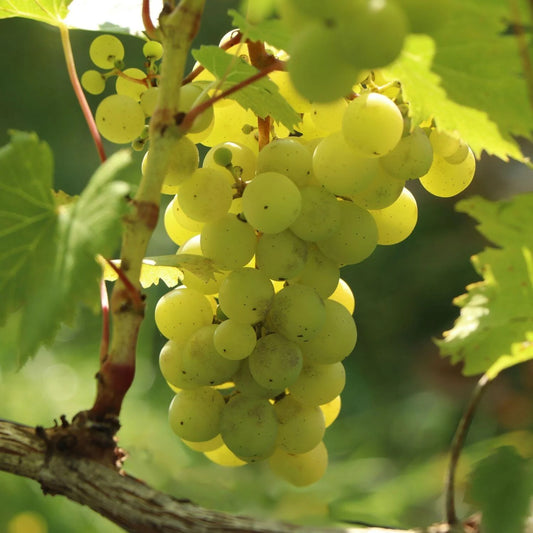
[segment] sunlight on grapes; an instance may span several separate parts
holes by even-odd
[[[14,516],[7,525],[7,533],[48,533],[48,528],[46,522],[40,514],[33,512],[23,512]]]

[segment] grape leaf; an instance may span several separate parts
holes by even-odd
[[[17,17],[27,18],[57,26],[67,14],[69,5],[73,0],[18,0],[14,2],[13,0],[0,0],[0,19],[4,18]]]
[[[478,197],[471,198],[458,203],[457,209],[478,219],[480,230],[486,237],[502,247],[498,249],[490,247],[472,258],[473,266],[484,280],[468,285],[467,293],[456,298],[453,302],[462,309],[452,329],[444,333],[444,338],[437,343],[443,356],[451,356],[452,363],[464,361],[463,374],[468,375],[486,372],[491,380],[502,370],[533,358],[533,243],[529,228],[533,227],[533,193],[512,199],[496,202],[490,207],[488,201]]]
[[[295,125],[300,122],[300,117],[281,95],[276,84],[266,78],[262,78],[228,96],[236,101],[245,109],[251,109],[257,116],[264,118],[270,115],[275,122],[280,122],[288,128],[292,130]],[[229,54],[216,46],[204,46],[192,51],[194,58],[219,79],[224,80],[221,85],[221,89],[227,89],[252,76],[259,71],[237,56]]]
[[[238,28],[246,37],[252,41],[262,41],[282,50],[286,50],[289,45],[291,37],[290,32],[280,19],[266,19],[256,23],[249,22],[245,17],[235,10],[231,9],[227,13],[233,17],[232,22],[234,26]]]
[[[505,446],[497,449],[492,455],[477,463],[471,475],[471,486],[469,492],[470,498],[479,506],[482,513],[482,528],[485,533],[522,533],[529,510],[530,499],[533,495],[533,466],[532,461],[521,457],[512,446]]]
[[[510,19],[508,2],[469,0],[449,0],[447,21],[430,37],[426,35],[410,35],[399,59],[387,68],[387,73],[402,80],[406,98],[410,103],[414,123],[418,124],[428,117],[433,117],[439,128],[458,131],[479,158],[483,150],[504,160],[510,157],[520,160],[524,158],[514,136],[532,137],[533,111],[529,103],[516,38],[506,30]]]

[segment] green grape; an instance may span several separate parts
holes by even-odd
[[[168,415],[171,428],[175,434],[184,439],[195,442],[200,442],[209,440],[215,438],[219,433],[220,423],[222,411],[225,405],[224,397],[219,391],[210,387],[201,387],[196,389],[179,391],[174,397],[170,405]]]
[[[167,338],[178,342],[187,340],[196,330],[206,325],[211,324],[213,317],[213,311],[209,300],[202,294],[195,290],[182,286],[176,288],[162,296],[157,303],[155,310],[155,322],[160,332]]]
[[[357,331],[355,323],[351,315],[346,308],[339,303],[331,300],[325,300],[326,319],[322,327],[314,337],[309,341],[300,343],[300,346],[307,362],[319,364],[329,364],[341,361],[347,357],[353,350],[356,344],[357,338]]]
[[[377,93],[365,93],[351,101],[345,112],[342,123],[342,132],[348,145],[357,152],[367,157],[380,157],[393,150],[402,137],[404,126],[403,116],[394,102],[384,95]]]
[[[162,375],[169,385],[182,389],[191,388],[191,384],[184,380],[184,376],[182,370],[182,358],[185,345],[185,341],[180,341],[168,340],[162,348],[159,355],[159,367]]]
[[[214,261],[217,267],[226,270],[234,270],[244,266],[251,260],[255,252],[257,237],[252,227],[237,216],[233,214],[227,214],[219,218],[205,224],[202,229],[201,236],[201,248],[204,255]]]
[[[352,17],[343,19],[340,23],[340,33],[342,37],[342,44],[338,52],[344,59],[355,67],[362,69],[373,69],[386,66],[390,63],[400,54],[408,29],[408,21],[401,8],[392,0],[357,0],[354,4],[354,11]]]
[[[204,454],[209,460],[218,465],[226,467],[236,467],[244,465],[248,463],[237,457],[224,443],[222,445],[214,450],[204,452]]]
[[[159,87],[150,87],[141,94],[140,99],[140,104],[147,118],[148,117],[152,116],[157,106],[159,95]]]
[[[378,165],[376,174],[370,184],[363,191],[349,196],[352,201],[358,205],[366,209],[382,209],[392,204],[399,198],[404,186],[405,181],[395,178],[387,172],[383,166]]]
[[[268,328],[293,341],[303,341],[311,339],[320,329],[324,323],[326,314],[323,300],[318,295],[314,289],[308,286],[295,284],[286,286],[274,295],[267,319]]]
[[[223,409],[221,423],[221,434],[224,442],[233,453],[248,462],[266,458],[273,452],[277,435],[278,425],[273,406],[265,399],[254,397],[249,397],[243,394],[237,394],[230,399]]]
[[[302,487],[310,485],[322,478],[326,471],[328,463],[328,456],[327,449],[322,441],[316,447],[309,451],[301,454],[293,454],[286,452],[283,448],[278,447],[269,459],[269,465],[274,474],[295,486]]]
[[[266,388],[283,389],[293,383],[297,378],[302,368],[303,361],[301,349],[296,343],[292,342],[281,335],[274,333],[262,337],[258,339],[255,347],[249,358],[249,369],[252,376],[257,383],[262,387]]]
[[[339,414],[341,409],[341,397],[340,395],[327,403],[319,406],[324,416],[325,422],[325,427],[327,428],[335,421]]]
[[[219,354],[228,359],[235,360],[240,360],[249,356],[252,352],[256,344],[256,333],[252,325],[240,323],[232,319],[228,319],[217,325],[213,338],[215,348]]]
[[[128,96],[138,102],[141,100],[141,96],[148,88],[145,82],[146,78],[146,74],[142,70],[135,68],[128,68],[123,71],[123,74],[136,80],[142,80],[142,84],[121,76],[118,76],[115,85],[117,94],[122,94]]]
[[[206,101],[209,97],[204,91],[202,87],[193,83],[190,83],[181,87],[180,90],[179,111],[185,113],[189,111],[194,107]],[[199,133],[205,131],[213,121],[214,114],[212,105],[210,106],[198,116],[195,119],[192,125],[189,129],[189,133]]]
[[[435,153],[445,158],[454,155],[459,148],[461,143],[461,140],[458,134],[442,130],[433,129],[429,135],[429,139]]]
[[[218,150],[223,149],[228,150],[231,157],[229,163],[241,179],[245,180],[249,180],[253,178],[255,174],[256,162],[257,158],[253,151],[248,147],[234,142],[225,142],[214,146],[209,150],[205,156],[202,167],[220,168],[221,164],[214,160]]]
[[[214,438],[204,441],[195,442],[186,440],[182,438],[182,442],[191,449],[195,451],[202,452],[209,452],[221,447],[223,443],[221,436],[218,433]]]
[[[130,143],[142,133],[145,125],[145,116],[139,104],[134,100],[128,96],[115,94],[104,98],[99,104],[96,110],[95,119],[97,127],[102,136],[113,143],[120,144]]]
[[[380,210],[370,211],[377,225],[378,231],[378,244],[383,245],[391,245],[396,244],[406,239],[412,232],[417,223],[418,213],[417,203],[413,195],[408,189],[404,188],[402,193],[398,199],[391,205]]]
[[[472,181],[474,176],[476,165],[475,158],[473,153],[470,149],[467,156],[460,164],[451,164],[444,158],[437,154],[434,156],[433,163],[428,173],[420,178],[420,182],[427,191],[436,196],[441,197],[452,197],[464,191]]]
[[[425,132],[420,128],[416,128],[412,133],[402,138],[395,148],[387,154],[378,160],[383,167],[391,176],[404,181],[417,178],[426,174],[431,166],[433,158],[433,148]]]
[[[115,61],[121,61],[124,57],[124,48],[120,40],[116,37],[112,35],[107,34],[96,37],[92,42],[89,49],[89,54],[92,61],[95,65],[103,69],[110,69],[115,67]]]
[[[342,265],[347,264],[355,264],[361,262],[372,254],[377,244],[378,233],[376,224],[371,214],[366,210],[351,202],[344,201],[339,203],[341,218],[341,222],[338,229],[333,235],[326,239],[317,242],[318,247],[325,256]]]
[[[176,194],[169,204],[168,208],[178,224],[185,229],[189,230],[195,234],[199,234],[204,226],[204,223],[192,219],[186,215],[180,207],[178,202],[178,198]]]
[[[288,228],[297,218],[301,209],[301,195],[295,183],[282,174],[275,172],[265,172],[258,175],[246,185],[242,198],[243,212],[248,222],[256,229],[264,233],[278,233]]]
[[[188,137],[185,136],[173,141],[174,145],[171,150],[167,161],[167,166],[161,191],[164,194],[176,194],[180,185],[193,175],[193,173],[197,170],[199,161],[199,153],[197,147]],[[150,151],[148,151],[146,157],[149,158]]]
[[[280,93],[296,112],[301,113],[306,113],[310,111],[311,107],[311,102],[307,99],[301,96],[292,83],[289,74],[285,71],[278,70],[270,73],[269,77],[278,87]]]
[[[178,199],[179,206],[188,217],[201,222],[206,222],[215,220],[221,217],[227,213],[231,205],[233,193],[231,186],[226,176],[222,170],[210,168],[199,168],[186,180],[180,185]]]
[[[290,55],[287,67],[293,85],[300,94],[312,101],[319,102],[331,102],[351,93],[358,76],[358,70],[347,62],[338,54],[339,44],[339,36],[335,28],[316,22],[304,26],[294,33],[289,49]]]
[[[249,362],[249,357],[241,361],[241,364],[233,379],[234,379],[235,389],[240,392],[248,396],[252,396],[267,399],[274,398],[284,392],[285,388],[277,388],[277,389],[261,387],[253,377],[250,371]]]
[[[144,56],[152,60],[160,60],[163,55],[163,46],[157,41],[148,41],[144,43],[142,51]]]
[[[340,271],[337,263],[328,258],[314,245],[308,245],[307,259],[303,268],[296,276],[289,279],[289,284],[296,283],[309,286],[313,288],[321,298],[326,298],[332,294],[336,288],[339,281]]]
[[[88,70],[84,72],[81,78],[81,84],[84,89],[89,93],[95,95],[101,94],[105,89],[105,78],[99,71],[93,70]]]
[[[284,280],[296,276],[304,267],[307,255],[307,246],[305,242],[297,237],[290,230],[286,230],[279,233],[261,235],[257,243],[256,254],[256,267],[266,274],[271,280]]]
[[[262,148],[257,157],[257,168],[256,172],[260,174],[264,172],[276,172],[284,175],[293,181],[299,188],[307,184],[312,174],[312,155],[309,150],[295,139],[286,138],[274,140]]]
[[[324,138],[316,147],[313,156],[313,167],[317,180],[329,191],[334,194],[343,196],[355,194],[363,190],[370,184],[377,172],[378,164],[377,160],[357,153],[348,145],[341,132],[337,132]]]
[[[343,115],[348,104],[344,98],[343,98],[327,103],[313,103],[310,112],[311,120],[316,127],[326,135],[337,132],[342,121]]]
[[[325,419],[320,407],[316,406],[305,405],[294,399],[291,395],[287,395],[279,401],[274,404],[275,411],[279,424],[277,441],[277,445],[289,453],[294,454],[299,454],[307,452],[311,450],[321,442],[325,432]]]
[[[172,211],[173,207],[170,202],[165,210],[164,217],[164,223],[165,231],[170,239],[177,245],[181,245],[191,238],[199,233],[187,229],[180,225],[177,220]]]
[[[318,186],[308,186],[300,189],[301,199],[301,210],[299,215],[289,228],[294,234],[303,240],[308,241],[315,241],[324,239],[333,234],[340,224],[340,211],[337,199],[334,194]]]
[[[219,303],[225,315],[239,322],[247,324],[254,324],[263,320],[267,313],[274,295],[274,290],[271,282],[267,276],[262,272],[256,269],[250,268],[243,268],[232,272],[223,280],[219,292]]]
[[[341,393],[345,385],[346,378],[344,366],[340,361],[332,364],[315,364],[305,363],[297,380],[293,383],[289,389],[294,398],[306,405],[321,405],[329,402]]]
[[[339,303],[345,307],[351,315],[354,313],[355,307],[355,298],[351,289],[349,285],[341,278],[335,290],[328,298]]]
[[[231,360],[221,356],[215,348],[214,343],[214,334],[217,328],[217,324],[210,324],[195,331],[188,339],[183,350],[182,361],[182,370],[185,374],[185,379],[198,386],[219,385],[232,380],[233,376],[239,367],[239,361]]]

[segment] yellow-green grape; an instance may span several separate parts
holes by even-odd
[[[390,175],[404,181],[418,178],[428,172],[433,160],[433,148],[425,132],[420,128],[416,128],[413,132],[402,138],[395,148],[383,157],[379,159],[380,163]]]
[[[310,111],[311,107],[311,102],[307,99],[301,96],[292,83],[289,74],[285,71],[278,70],[270,73],[269,78],[278,86],[280,94],[283,96],[296,112],[301,113],[306,113]]]
[[[219,434],[220,422],[222,411],[225,405],[224,397],[219,391],[211,387],[200,387],[196,389],[179,391],[174,397],[170,405],[168,415],[171,428],[175,434],[184,439],[195,442],[200,442],[209,440],[214,438]]]
[[[342,123],[342,131],[347,144],[359,153],[368,157],[379,157],[386,154],[396,147],[402,136],[404,125],[403,117],[399,109],[394,102],[384,95],[377,93],[365,93],[351,101],[345,111]]]
[[[217,325],[213,338],[215,348],[219,354],[228,359],[235,360],[241,360],[249,356],[254,349],[257,340],[255,330],[251,325],[240,323],[232,319],[228,319]]]
[[[209,150],[205,156],[202,166],[205,167],[220,168],[221,165],[215,159],[215,155],[219,149],[224,149],[229,150],[231,157],[229,162],[233,168],[233,171],[236,172],[239,178],[245,180],[249,180],[254,178],[257,158],[253,151],[249,147],[233,142],[228,141],[214,146]]]
[[[351,354],[356,344],[357,338],[357,331],[355,323],[351,315],[346,308],[339,303],[331,300],[325,300],[326,317],[323,326],[313,338],[306,342],[299,343],[306,361],[310,363],[323,364],[329,364],[341,361]]]
[[[344,366],[340,361],[332,364],[315,364],[305,363],[297,380],[293,383],[289,389],[294,398],[306,405],[321,405],[329,402],[341,393],[345,385],[346,378]]]
[[[340,213],[339,204],[334,194],[318,186],[308,186],[300,189],[301,199],[301,210],[299,215],[289,228],[293,233],[303,240],[308,241],[315,241],[324,239],[333,234],[340,224]]]
[[[174,141],[174,145],[171,150],[168,158],[167,165],[161,192],[164,194],[176,194],[180,185],[193,175],[193,173],[197,170],[199,162],[199,153],[195,144],[186,136]],[[150,151],[148,151],[146,156],[148,159]]]
[[[128,68],[123,71],[124,75],[128,76],[128,78],[118,75],[115,86],[117,94],[122,94],[128,96],[138,102],[141,100],[141,96],[148,88],[145,81],[146,79],[146,75],[142,70],[135,68]],[[132,80],[142,80],[142,83],[137,82]]]
[[[181,87],[180,90],[179,111],[185,113],[186,113],[209,98],[208,94],[204,92],[202,86],[191,83]],[[195,119],[189,130],[190,133],[199,133],[205,131],[213,121],[214,114],[212,106],[210,106],[198,116]]]
[[[289,453],[298,454],[307,452],[314,448],[321,442],[325,432],[325,418],[319,406],[305,405],[294,399],[291,395],[287,395],[273,405],[279,423],[277,445]]]
[[[188,217],[201,222],[206,222],[218,219],[228,212],[232,201],[233,191],[225,173],[221,170],[210,168],[199,168],[186,180],[180,185],[178,199],[179,206]]]
[[[182,442],[191,449],[198,452],[209,452],[221,447],[223,443],[221,436],[220,437],[220,433],[211,439],[204,441],[195,442],[186,440],[182,438]]]
[[[140,104],[146,116],[148,117],[152,116],[156,108],[158,102],[159,94],[159,87],[150,87],[141,94],[140,99]]]
[[[101,94],[105,89],[105,79],[103,75],[99,71],[93,70],[88,70],[82,74],[81,80],[81,84],[84,89],[89,93],[95,95]]]
[[[278,427],[277,419],[272,405],[268,400],[260,398],[247,396],[241,393],[231,397],[223,409],[221,421],[221,434],[224,442],[234,454],[248,462],[263,459],[269,456],[274,450]]]
[[[435,154],[432,165],[428,173],[420,178],[420,182],[427,191],[436,196],[441,197],[452,197],[464,191],[472,181],[475,173],[476,164],[473,152],[469,149],[468,154],[464,160],[458,164],[449,163],[446,159],[439,155]]]
[[[450,157],[457,151],[460,146],[461,142],[459,135],[455,132],[450,132],[442,130],[433,129],[429,135],[429,139],[435,153],[443,157]]]
[[[342,305],[349,311],[350,315],[352,315],[355,309],[355,298],[351,289],[349,285],[341,278],[335,290],[329,297],[329,299],[338,302]]]
[[[204,225],[204,223],[192,219],[186,215],[180,207],[178,201],[177,194],[169,204],[168,209],[172,215],[180,226],[194,233],[195,235],[200,233]]]
[[[267,319],[268,328],[293,341],[306,341],[316,335],[324,323],[326,315],[324,302],[312,287],[296,284],[287,286],[274,295]]]
[[[193,385],[186,380],[182,370],[182,359],[185,342],[184,340],[176,341],[168,340],[162,348],[159,355],[159,367],[162,375],[172,389],[176,392],[193,387]]]
[[[210,303],[206,296],[195,290],[182,286],[176,288],[162,296],[157,303],[155,310],[155,321],[159,330],[166,338],[177,341],[185,341],[198,329],[211,323],[213,319],[213,311]]]
[[[324,132],[324,136],[338,131],[343,118],[348,102],[343,98],[331,102],[322,104],[315,102],[311,105],[310,116],[313,123],[314,123],[318,130]]]
[[[234,214],[227,214],[217,219],[206,223],[202,229],[201,234],[201,246],[203,254],[214,261],[216,266],[224,270],[234,270],[244,266],[251,260],[255,253],[257,238],[255,232],[251,226]]]
[[[328,456],[327,449],[322,441],[316,447],[309,451],[302,454],[290,454],[280,447],[278,447],[269,459],[269,465],[274,474],[279,477],[298,487],[302,487],[310,485],[316,482],[322,478],[326,471],[328,463]]]
[[[239,367],[239,361],[227,359],[221,356],[215,348],[213,339],[217,326],[215,323],[202,327],[194,332],[189,338],[183,350],[182,361],[182,370],[186,375],[186,379],[198,386],[219,385],[231,380],[233,376]]]
[[[246,185],[242,198],[244,215],[249,223],[256,229],[265,233],[278,233],[288,228],[297,218],[301,209],[301,194],[294,182],[282,174],[275,172],[265,172],[258,175]]]
[[[328,427],[335,421],[339,414],[341,409],[341,397],[340,395],[327,403],[319,406],[324,416],[325,420],[325,427]]]
[[[413,195],[408,189],[404,188],[402,193],[398,199],[391,205],[381,210],[370,211],[376,222],[378,230],[378,244],[383,245],[391,245],[396,244],[406,239],[412,232],[416,226],[418,215],[418,210],[416,201]]]
[[[96,110],[95,117],[97,128],[104,138],[116,144],[124,144],[129,143],[136,139],[143,131],[145,124],[145,116],[140,104],[128,96],[115,94],[104,98],[99,104]]]
[[[321,298],[326,298],[333,293],[339,281],[340,271],[337,263],[328,258],[314,245],[308,245],[307,258],[304,267],[296,276],[289,279],[289,284],[296,283],[309,286],[313,288]]]
[[[241,364],[238,370],[233,377],[236,390],[248,396],[252,396],[267,399],[274,398],[284,392],[285,388],[266,388],[261,386],[252,376],[249,366],[249,357],[241,361]]]
[[[147,58],[153,60],[160,60],[163,55],[163,46],[157,41],[147,41],[143,46],[143,55]]]
[[[243,268],[232,272],[225,278],[220,287],[219,294],[219,303],[221,308],[225,315],[239,322],[247,324],[254,324],[263,320],[267,313],[274,295],[274,290],[270,280],[262,271],[252,268]]]
[[[371,255],[376,248],[378,235],[376,224],[371,214],[365,209],[351,202],[344,201],[339,203],[341,218],[341,222],[336,232],[326,239],[317,241],[317,244],[322,253],[337,263],[342,265],[359,263]]]
[[[382,209],[394,203],[399,197],[403,189],[405,182],[392,176],[380,165],[378,165],[376,174],[368,186],[360,192],[349,196],[354,203],[366,209]]]
[[[257,157],[257,174],[271,171],[283,174],[294,182],[299,188],[304,186],[309,182],[312,172],[312,155],[309,150],[295,139],[286,138],[274,140],[262,148]]]
[[[89,54],[92,61],[95,65],[103,69],[110,69],[115,67],[115,61],[121,61],[124,57],[124,48],[120,40],[116,37],[112,35],[107,34],[96,37],[92,42],[89,49]]]
[[[247,464],[246,462],[239,458],[223,443],[221,446],[213,450],[204,452],[204,455],[212,462],[221,466],[230,467],[236,467],[241,466]]]
[[[251,374],[254,379],[261,387],[268,388],[278,388],[282,389],[292,384],[297,378],[302,368],[303,361],[301,349],[297,344],[278,334],[274,333],[263,336],[258,340],[255,347],[249,358],[249,369]]]
[[[289,51],[290,55],[287,67],[292,83],[299,93],[311,101],[322,102],[329,102],[350,94],[358,76],[358,70],[347,62],[338,54],[339,42],[339,37],[334,28],[317,22],[306,26],[294,33]]]
[[[376,159],[368,157],[353,150],[347,143],[342,133],[338,132],[324,138],[316,147],[313,156],[313,167],[317,180],[331,193],[344,196],[354,194],[364,190],[371,183],[378,171],[378,163]]]
[[[286,230],[279,233],[271,234],[262,234],[258,241],[255,254],[256,256],[256,267],[266,274],[271,280],[284,280],[296,276],[304,267],[307,255],[307,246],[305,242],[297,237],[290,230]]]
[[[455,152],[452,155],[445,157],[446,161],[451,164],[459,164],[463,162],[468,156],[470,150],[469,147],[465,141],[461,139],[459,146]]]

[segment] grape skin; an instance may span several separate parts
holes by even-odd
[[[120,40],[116,37],[112,35],[107,34],[96,37],[92,42],[89,49],[89,55],[93,63],[97,66],[103,69],[109,69],[114,68],[116,61],[121,61],[124,57],[124,48]]]
[[[97,107],[95,115],[95,120],[99,131],[103,137],[112,142],[118,144],[123,144],[130,143],[142,133],[145,125],[145,115],[140,105],[129,96],[114,94],[103,99]]]

